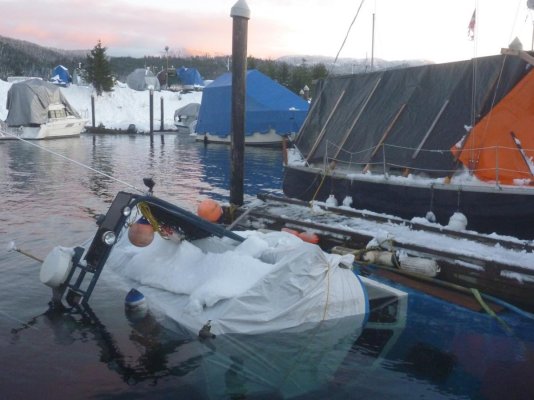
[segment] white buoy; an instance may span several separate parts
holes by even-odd
[[[332,207],[336,207],[338,206],[338,202],[334,195],[332,194],[331,193],[326,201],[326,205]]]
[[[429,277],[434,277],[440,272],[440,268],[436,261],[432,259],[417,257],[408,256],[405,252],[400,252],[397,254],[399,265],[399,269],[408,272],[423,275]]]
[[[53,288],[59,287],[63,283],[64,283],[72,267],[72,257],[74,254],[74,249],[56,246],[46,257],[42,264],[40,272],[40,279],[42,283]]]
[[[125,298],[125,306],[128,308],[134,308],[139,307],[146,306],[146,301],[145,297],[141,292],[134,288],[132,288],[128,293]]]
[[[362,256],[363,260],[372,264],[376,264],[391,267],[395,267],[395,253],[390,251],[372,250],[367,252]]]
[[[467,226],[468,220],[467,222],[467,217],[463,214],[459,212],[455,212],[451,217],[447,226],[447,228],[458,231],[465,230]]]
[[[434,223],[437,221],[435,214],[431,211],[428,211],[425,217],[429,222]]]
[[[142,320],[147,316],[148,312],[148,306],[145,297],[141,292],[136,289],[132,288],[128,293],[125,298],[125,314],[129,321],[133,323],[138,322]]]
[[[353,202],[352,196],[346,196],[342,202],[343,206],[350,207],[352,206]]]

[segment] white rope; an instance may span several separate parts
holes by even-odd
[[[124,185],[140,192],[141,193],[145,193],[145,191],[140,189],[129,183],[121,180],[91,167],[51,150],[30,141],[17,136],[12,134],[8,132],[2,132],[6,135],[33,146],[69,161],[79,166],[87,169],[94,172],[111,179]]]

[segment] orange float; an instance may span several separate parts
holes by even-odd
[[[200,217],[211,222],[217,222],[223,213],[222,207],[215,200],[209,199],[203,199],[198,206],[197,213]]]
[[[280,230],[294,235],[298,237],[302,240],[306,242],[314,244],[318,244],[320,240],[318,235],[314,233],[310,232],[299,232],[299,231],[284,227]]]
[[[134,223],[129,227],[128,236],[129,239],[132,244],[138,247],[145,247],[151,244],[154,238],[154,230],[150,223],[143,217]]]

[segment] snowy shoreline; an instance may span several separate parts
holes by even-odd
[[[91,96],[95,93],[95,127],[102,125],[108,129],[127,130],[130,124],[134,124],[138,131],[150,131],[150,100],[149,91],[136,91],[119,82],[112,92],[105,93],[101,96],[97,96],[92,88],[88,86],[71,85],[61,90],[69,102],[80,114],[83,118],[87,119],[87,126],[91,125],[92,118],[91,111]],[[161,90],[163,91],[155,91],[153,97],[154,129],[159,129],[161,125],[161,99],[163,99],[164,124],[164,130],[176,130],[174,123],[174,110],[193,102],[201,103],[202,92],[181,93]],[[7,93],[12,84],[0,79],[0,120],[5,120],[8,113],[6,107]]]

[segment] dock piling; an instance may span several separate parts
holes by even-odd
[[[246,87],[247,49],[248,21],[250,17],[250,10],[245,0],[238,0],[231,10],[231,16],[233,20],[232,53],[232,126],[231,149],[231,160],[230,203],[237,206],[243,205],[244,163],[245,107]]]

